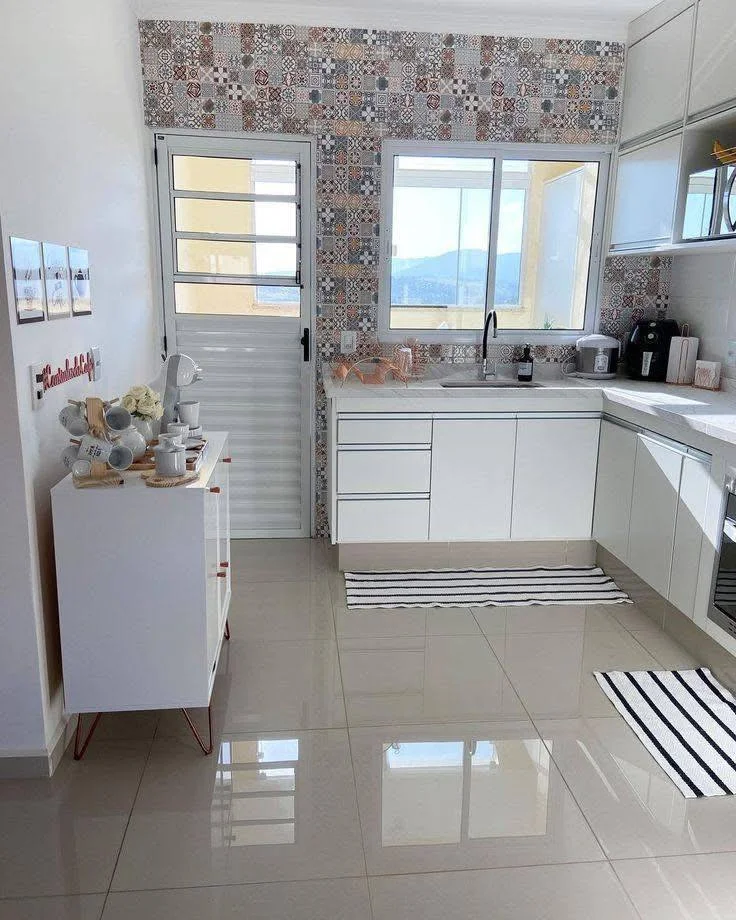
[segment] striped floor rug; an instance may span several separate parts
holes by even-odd
[[[719,683],[707,668],[693,670],[671,671],[595,672],[595,676],[604,692],[650,753],[687,799],[736,794],[736,699]]]
[[[427,570],[360,572],[345,572],[347,608],[470,607],[554,605],[580,605],[632,603],[627,595],[598,567],[537,567],[527,568],[472,568],[449,570]]]

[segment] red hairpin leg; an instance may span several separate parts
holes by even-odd
[[[212,730],[211,707],[207,707],[208,719],[209,742],[206,744],[203,740],[198,730],[194,724],[186,708],[182,708],[181,711],[188,724],[191,731],[200,747],[205,755],[211,754],[213,750]]]
[[[230,620],[226,619],[224,635],[224,638],[229,641],[230,639],[230,632],[229,621]]]
[[[102,713],[97,713],[87,734],[81,746],[80,745],[82,722],[82,713],[78,714],[74,744],[74,760],[80,761],[85,753],[101,717]]]

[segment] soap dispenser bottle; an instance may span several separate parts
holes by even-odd
[[[521,382],[528,382],[532,381],[533,373],[533,357],[531,353],[531,347],[529,343],[524,345],[524,350],[518,365],[518,380]]]

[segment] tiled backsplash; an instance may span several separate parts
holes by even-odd
[[[628,334],[636,322],[645,319],[664,318],[667,314],[672,268],[672,258],[646,255],[612,256],[605,262],[599,317],[599,330],[603,333],[620,339],[624,345]]]
[[[618,132],[624,45],[600,41],[505,37],[241,23],[146,20],[140,23],[145,115],[149,127],[311,135],[317,138],[316,214],[317,220],[316,326],[318,371],[338,353],[341,329],[357,330],[361,355],[378,351],[377,324],[381,141],[383,137],[532,143],[613,144]],[[668,276],[666,267],[639,258],[608,261],[602,304],[602,326],[621,331],[638,316],[662,308]],[[316,435],[318,532],[326,529],[322,496],[326,488],[325,400],[318,382]],[[424,346],[422,352],[427,361],[477,361],[476,346]],[[570,356],[571,348],[536,346],[536,360],[558,360]],[[495,357],[511,362],[513,347],[494,344]]]

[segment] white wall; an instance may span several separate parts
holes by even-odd
[[[29,367],[34,362],[56,363],[95,344],[101,345],[105,372],[94,392],[104,397],[116,395],[134,383],[150,380],[158,368],[155,319],[152,294],[148,177],[149,145],[143,127],[137,29],[133,6],[128,0],[18,0],[3,5],[0,33],[0,102],[4,122],[0,156],[0,221],[6,270],[0,293],[0,365],[4,399],[0,400],[0,462],[3,473],[0,570],[0,755],[42,753],[51,747],[61,728],[62,702],[49,489],[65,472],[58,459],[66,438],[55,417],[68,398],[92,394],[88,380],[76,380],[49,392],[38,412],[31,410]],[[93,316],[19,326],[16,322],[9,268],[9,235],[82,246],[90,251]],[[100,539],[104,534],[85,534],[85,522],[80,520],[78,531],[67,539]]]
[[[673,261],[670,301],[668,315],[681,323],[686,322],[690,323],[691,334],[701,338],[698,357],[703,360],[722,361],[724,377],[736,378],[736,368],[727,368],[726,361],[729,341],[736,341],[736,255],[728,253],[709,254],[677,255]]]

